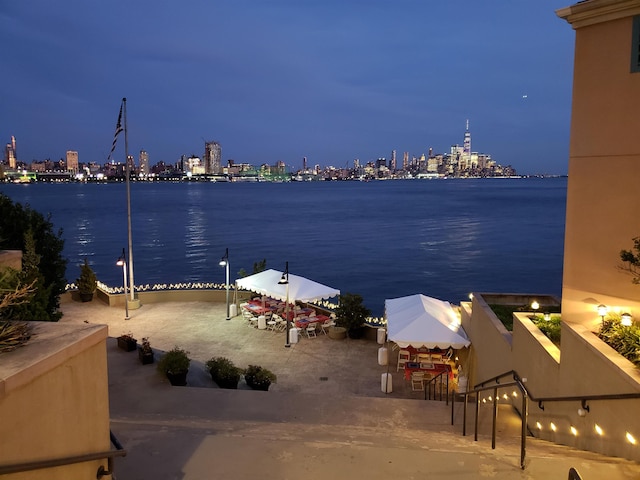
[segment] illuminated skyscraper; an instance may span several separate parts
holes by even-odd
[[[148,154],[145,150],[141,150],[139,154],[139,159],[140,173],[141,173],[146,176],[149,175],[150,171],[149,164],[149,159]]]
[[[76,151],[67,151],[66,154],[66,169],[67,171],[71,171],[75,173],[78,173],[79,168],[78,157],[78,152]]]
[[[392,172],[396,170],[396,150],[392,150],[390,164],[389,163],[389,168]]]
[[[5,157],[4,162],[12,169],[16,169],[17,165],[16,144],[15,138],[13,135],[11,138],[11,143],[6,143],[5,153]]]
[[[464,162],[466,168],[471,168],[471,135],[469,129],[469,121],[467,118],[466,125],[466,131],[464,136],[463,153],[463,157],[462,161]]]
[[[206,175],[207,174],[222,174],[221,157],[221,146],[218,142],[212,141],[210,142],[205,142],[204,165]]]

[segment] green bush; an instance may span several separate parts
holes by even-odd
[[[157,367],[159,371],[165,374],[169,373],[174,374],[183,373],[188,371],[190,364],[190,360],[188,356],[189,352],[176,346],[172,350],[168,351],[158,362]]]
[[[263,367],[255,365],[249,365],[244,374],[247,385],[253,389],[267,389],[270,384],[276,382],[277,378],[274,373]]]
[[[557,346],[560,347],[561,333],[561,316],[556,314],[551,315],[549,320],[545,320],[543,315],[534,315],[531,319],[534,324]]]
[[[337,326],[346,328],[350,338],[358,338],[361,331],[366,320],[371,314],[370,310],[363,305],[363,298],[357,294],[346,293],[340,296],[340,301],[339,305],[335,310]]]
[[[604,320],[600,330],[597,334],[598,337],[630,361],[636,366],[640,367],[640,329],[637,325],[627,326],[622,326],[620,316],[613,314],[609,314]]]
[[[97,284],[97,279],[96,275],[92,269],[89,265],[87,260],[85,257],[84,262],[81,266],[80,275],[76,281],[76,286],[79,293],[84,294],[91,294],[95,292]]]
[[[215,382],[222,388],[236,388],[241,376],[244,371],[240,368],[235,366],[233,362],[229,359],[224,357],[214,357],[206,362],[206,368],[213,380]]]

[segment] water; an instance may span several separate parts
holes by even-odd
[[[343,291],[361,294],[374,315],[382,315],[385,299],[420,293],[456,303],[467,298],[470,291],[547,294],[560,295],[567,179],[472,179],[415,181],[268,183],[131,183],[135,284],[198,282],[224,283],[224,268],[217,264],[228,246],[232,281],[242,267],[250,273],[254,262],[267,259],[267,268],[283,270],[287,260],[291,273],[307,277]],[[51,212],[53,225],[63,229],[64,254],[69,260],[67,280],[74,281],[86,256],[101,281],[112,286],[122,285],[122,269],[114,265],[127,241],[126,195],[125,184],[0,184],[0,192],[45,214]]]

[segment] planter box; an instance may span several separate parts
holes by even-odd
[[[127,351],[132,351],[136,350],[137,346],[137,341],[134,339],[126,338],[122,337],[118,337],[117,340],[117,344],[119,348],[124,350]]]
[[[339,327],[333,326],[328,329],[328,334],[329,338],[336,339],[345,339],[347,335],[347,330],[343,327]]]
[[[153,352],[147,353],[143,353],[142,347],[141,349],[139,346],[138,350],[138,354],[140,362],[144,365],[148,364],[152,364],[154,361],[154,354]]]
[[[170,382],[172,386],[186,386],[187,382],[186,378],[187,378],[188,371],[184,372],[180,372],[176,373],[167,372],[166,375]]]

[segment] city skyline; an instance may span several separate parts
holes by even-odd
[[[375,1],[362,8],[358,2],[250,2],[242,4],[197,2],[186,8],[178,5],[154,9],[153,22],[146,21],[148,3],[89,6],[73,0],[66,5],[72,16],[40,0],[31,5],[7,4],[0,7],[0,41],[9,46],[7,63],[14,73],[1,84],[6,111],[0,122],[0,137],[17,137],[19,161],[63,158],[67,150],[79,151],[80,162],[106,162],[121,98],[128,98],[129,155],[145,149],[151,162],[175,162],[182,155],[202,155],[202,137],[213,138],[222,145],[223,159],[255,164],[283,162],[299,169],[305,156],[309,165],[344,167],[357,159],[362,163],[389,156],[393,150],[413,156],[450,150],[451,145],[461,144],[466,120],[471,119],[472,151],[489,153],[500,165],[512,165],[522,174],[566,173],[572,74],[573,36],[553,11],[571,3],[554,1],[553,5],[519,4],[503,1],[481,7],[467,0],[432,6],[408,0],[402,7]],[[123,138],[113,157],[124,162]],[[224,20],[207,29],[208,17]]]

